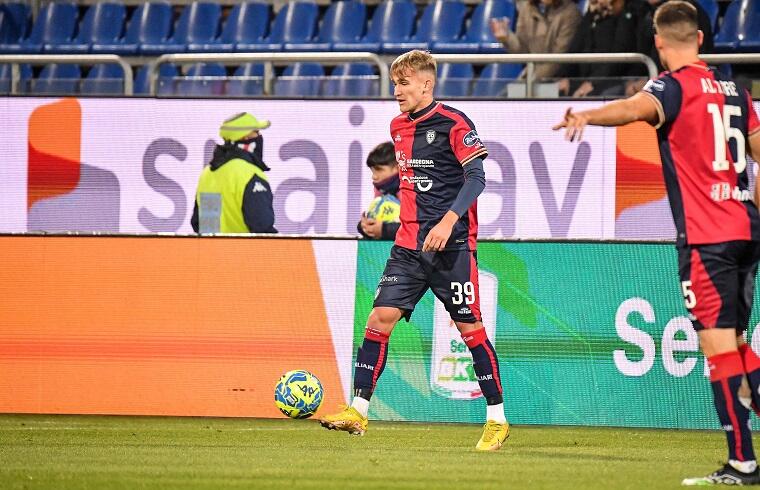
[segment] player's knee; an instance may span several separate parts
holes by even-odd
[[[367,322],[367,326],[381,331],[388,334],[392,331],[395,325],[401,317],[401,311],[395,308],[391,308],[375,307],[369,315]]]

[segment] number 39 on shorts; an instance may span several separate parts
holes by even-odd
[[[463,302],[468,305],[475,303],[475,288],[473,282],[458,283],[460,282],[451,282],[451,289],[453,294],[452,303],[456,305],[462,304]]]
[[[684,295],[685,305],[687,309],[691,309],[696,306],[697,300],[695,294],[691,289],[692,281],[683,281],[681,282],[683,297]]]

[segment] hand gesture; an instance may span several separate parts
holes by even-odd
[[[432,251],[440,251],[444,249],[453,229],[453,225],[450,224],[443,220],[433,227],[427,235],[423,244],[422,250],[423,252]]]
[[[593,84],[589,81],[584,81],[576,90],[573,95],[573,97],[585,97],[594,90]]]
[[[371,238],[376,239],[381,238],[382,234],[382,222],[367,217],[362,215],[360,224],[362,230],[365,234]]]
[[[509,33],[510,25],[510,19],[507,17],[502,17],[500,18],[494,18],[490,19],[490,28],[495,38],[500,41],[507,38]]]
[[[580,141],[582,137],[583,131],[588,122],[588,117],[583,113],[573,113],[572,108],[568,108],[565,114],[563,121],[552,128],[556,131],[566,127],[565,135],[565,139],[569,141]]]

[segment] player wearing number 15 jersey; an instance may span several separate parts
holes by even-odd
[[[758,187],[754,196],[750,193],[747,152],[760,159],[760,125],[749,95],[732,80],[701,62],[697,53],[703,34],[697,30],[697,11],[690,3],[670,0],[655,12],[655,45],[668,72],[648,83],[640,93],[628,99],[610,103],[599,109],[575,113],[568,109],[564,121],[554,129],[566,128],[566,138],[579,140],[586,125],[614,126],[640,120],[649,122],[656,128],[666,186],[677,232],[676,242],[679,258],[679,273],[686,306],[700,339],[700,346],[708,361],[715,408],[727,438],[729,463],[706,477],[684,479],[684,485],[721,484],[760,484],[760,477],[754,453],[749,422],[750,410],[760,407],[760,359],[741,337],[748,325],[760,252],[760,218],[757,207]]]
[[[390,129],[400,170],[401,226],[377,289],[372,311],[368,319],[365,337],[356,357],[354,381],[354,397],[350,406],[340,413],[324,417],[320,423],[328,428],[362,435],[366,429],[369,402],[387,360],[389,336],[401,318],[408,319],[428,288],[442,302],[459,331],[473,358],[473,369],[486,402],[486,422],[482,436],[476,446],[477,450],[495,450],[500,448],[510,431],[504,413],[498,359],[481,321],[476,250],[477,226],[477,198],[486,185],[482,163],[488,152],[479,138],[473,123],[461,112],[433,100],[436,71],[436,60],[427,52],[415,50],[399,56],[391,66],[391,77],[395,86],[394,93],[402,113],[391,121]]]

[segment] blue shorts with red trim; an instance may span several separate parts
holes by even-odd
[[[715,328],[736,328],[738,334],[747,330],[754,293],[755,279],[760,259],[760,242],[739,240],[713,244],[677,246],[679,258],[679,274],[685,302],[693,324],[696,330]]]
[[[395,307],[404,311],[404,318],[408,321],[416,305],[429,287],[443,304],[455,322],[472,323],[481,320],[477,261],[476,252],[467,250],[456,250],[437,252],[423,252],[394,245],[377,289],[373,306]]]

